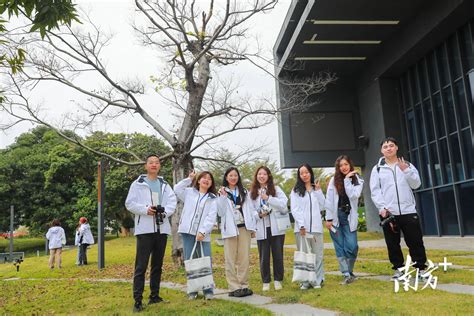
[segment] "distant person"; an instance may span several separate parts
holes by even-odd
[[[145,283],[145,277],[149,261],[151,255],[150,289],[150,293],[148,304],[155,304],[164,301],[159,295],[163,261],[168,237],[171,233],[170,216],[174,213],[176,206],[176,196],[171,187],[159,174],[161,167],[160,159],[158,155],[152,154],[146,157],[144,166],[146,174],[141,175],[131,184],[125,204],[127,209],[134,214],[135,220],[136,251],[134,276],[133,281],[134,312],[139,312],[143,310],[142,300]]]
[[[77,248],[76,263],[74,264],[79,265],[80,263],[80,253],[81,255],[80,246],[80,236],[79,229],[81,225],[81,224],[79,221],[78,224],[76,226],[75,234],[75,238],[74,245],[78,247]]]
[[[94,239],[91,231],[90,226],[86,217],[81,217],[79,221],[81,225],[80,224],[79,231],[79,242],[80,246],[79,262],[79,266],[86,265],[88,264],[87,257],[87,250],[89,246],[94,244]]]
[[[318,180],[314,178],[312,167],[305,163],[298,168],[297,173],[297,178],[295,186],[291,192],[290,201],[292,214],[295,220],[294,230],[296,238],[296,242],[298,250],[308,252],[315,254],[315,264],[316,280],[313,282],[303,282],[300,286],[300,290],[306,290],[312,287],[317,289],[322,287],[324,280],[323,255],[323,226],[322,222],[321,211],[324,207],[325,198]],[[306,249],[306,244],[302,238],[306,238],[310,249]]]
[[[423,276],[427,260],[419,218],[416,209],[416,205],[413,190],[419,188],[421,184],[420,176],[414,165],[397,156],[398,148],[396,138],[388,137],[381,142],[381,152],[383,156],[373,168],[371,172],[370,185],[372,199],[379,212],[380,217],[384,224],[383,229],[385,240],[387,246],[389,259],[395,272],[392,279],[397,280],[403,273],[397,269],[404,267],[404,257],[400,245],[401,235],[403,231],[404,239],[409,249],[409,253],[415,263],[414,267],[420,270],[419,276]]]
[[[46,238],[48,239],[49,243],[50,256],[49,261],[49,265],[50,269],[54,269],[54,264],[56,260],[57,267],[60,269],[62,268],[62,248],[66,243],[66,238],[64,229],[61,227],[61,223],[58,219],[54,219],[51,224],[49,229],[46,234]]]
[[[340,271],[343,275],[342,285],[346,285],[352,283],[356,278],[353,271],[358,252],[357,230],[358,226],[358,203],[362,190],[364,181],[356,172],[352,161],[347,155],[341,155],[336,159],[335,166],[335,175],[331,179],[328,185],[325,204],[326,212],[326,226],[330,233],[335,249]]]

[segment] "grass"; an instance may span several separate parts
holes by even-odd
[[[85,279],[119,279],[132,280],[136,240],[132,237],[114,239],[106,243],[106,269],[97,271],[97,247],[93,246],[88,252],[90,266],[78,267],[74,266],[76,250],[68,250],[63,253],[63,269],[50,271],[47,266],[48,257],[28,258],[22,265],[18,273],[11,264],[0,265],[0,279],[18,277],[23,280],[11,281],[0,281],[4,290],[0,296],[0,309],[7,314],[92,314],[128,314],[132,305],[131,284],[116,282],[89,282]],[[474,314],[472,295],[455,294],[437,290],[426,289],[422,291],[394,293],[393,283],[361,278],[349,286],[339,286],[340,276],[326,274],[325,286],[319,290],[300,291],[297,284],[291,283],[293,254],[294,249],[285,248],[285,273],[284,290],[262,293],[257,249],[252,248],[251,252],[250,287],[258,294],[272,297],[275,303],[301,303],[349,314],[364,315],[371,314],[392,314],[399,315],[428,313],[433,314]],[[266,311],[243,304],[238,304],[217,300],[206,302],[202,300],[188,302],[182,292],[163,289],[161,295],[171,303],[150,307],[147,313],[173,314],[210,315],[260,314],[264,315]],[[374,260],[387,260],[386,250],[382,248],[360,248],[360,261],[356,262],[355,272],[363,272],[385,275],[391,273],[389,262],[378,262]],[[458,283],[474,285],[474,271],[449,269],[447,273],[435,271],[439,284]],[[223,247],[212,245],[214,279],[218,288],[226,288]],[[171,239],[167,248],[163,270],[163,280],[178,283],[185,283],[184,270],[173,265],[170,255],[171,251]],[[457,258],[462,258],[466,263],[474,265],[473,258],[458,257],[474,253],[470,252],[429,250],[428,257],[436,263],[446,255],[450,262],[458,265]],[[338,271],[338,264],[333,249],[325,249],[324,267],[326,271]],[[290,243],[294,233],[288,232],[286,244]],[[331,242],[328,236],[324,242]]]
[[[57,280],[48,282],[40,281],[20,281],[10,282],[0,281],[3,294],[0,298],[0,306],[3,314],[28,315],[63,314],[86,315],[106,314],[111,315],[126,315],[131,314],[132,308],[130,297],[131,284],[123,282],[90,282],[78,280]],[[234,315],[238,314],[245,315],[272,315],[269,311],[252,307],[246,304],[241,304],[220,300],[209,301],[199,300],[187,302],[183,293],[175,290],[163,289],[160,294],[168,299],[168,303],[147,306],[142,314],[147,315],[198,315]],[[146,298],[149,293],[147,288],[144,294]]]

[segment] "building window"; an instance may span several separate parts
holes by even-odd
[[[401,107],[405,121],[407,140],[411,160],[418,170],[423,184],[416,192],[424,233],[430,235],[445,235],[474,234],[474,154],[474,138],[472,133],[474,125],[474,18],[411,67],[400,77]]]

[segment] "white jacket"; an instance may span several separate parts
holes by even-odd
[[[321,215],[321,211],[324,207],[325,197],[321,190],[313,191],[309,194],[306,190],[303,197],[293,190],[292,189],[290,196],[291,212],[295,220],[294,232],[299,232],[301,227],[305,227],[307,233],[323,233],[323,228]]]
[[[349,199],[351,208],[350,213],[348,218],[350,230],[352,232],[357,230],[358,224],[358,203],[363,187],[364,180],[360,177],[356,175],[358,180],[359,185],[352,185],[352,179],[344,178],[344,186],[346,194]],[[333,226],[339,227],[338,213],[338,209],[339,195],[336,188],[334,184],[334,177],[332,177],[327,188],[326,198],[325,202],[326,216],[326,220],[333,220]]]
[[[63,228],[59,226],[54,226],[50,228],[46,234],[46,237],[49,241],[49,249],[51,249],[62,248],[66,243],[66,239],[65,232]]]
[[[200,192],[195,188],[190,186],[192,183],[192,179],[186,178],[177,183],[174,189],[178,199],[184,203],[179,225],[178,232],[181,233],[191,234],[192,226],[198,207],[202,207],[202,213],[199,219],[197,232],[201,233],[205,235],[204,241],[209,242],[211,241],[210,234],[216,221],[217,215],[217,197],[212,193],[208,193],[200,202]]]
[[[234,237],[239,235],[239,231],[235,222],[233,213],[234,209],[232,201],[226,196],[220,196],[217,201],[218,205],[218,209],[217,210],[218,214],[221,218],[221,228],[222,238],[227,238]],[[256,231],[256,221],[253,215],[249,202],[249,196],[247,196],[242,206],[243,215],[244,215],[245,228],[249,231]]]
[[[94,240],[90,227],[91,226],[87,223],[85,223],[80,225],[79,232],[80,243],[83,244],[87,244],[91,245],[94,244]]]
[[[401,170],[397,164],[393,170],[387,165],[383,156],[379,161],[377,165],[373,167],[371,174],[370,182],[371,196],[374,203],[380,213],[384,208],[388,209],[393,215],[400,215],[416,213],[416,204],[414,195],[412,190],[419,188],[421,184],[420,176],[417,170],[413,165],[409,163],[409,167],[404,171]]]
[[[134,235],[137,235],[157,232],[158,228],[156,224],[156,220],[154,215],[148,215],[147,212],[148,208],[153,205],[151,189],[145,181],[146,175],[140,175],[132,184],[129,190],[125,205],[128,210],[135,215],[135,222]],[[171,233],[171,229],[169,217],[174,213],[177,201],[176,196],[171,187],[162,177],[157,177],[161,182],[161,193],[162,199],[161,204],[165,209],[165,217],[162,224],[159,227],[160,233],[170,235]]]
[[[285,235],[285,230],[281,231],[278,229],[276,221],[277,217],[289,216],[288,213],[288,208],[287,206],[288,198],[280,187],[275,186],[276,193],[276,197],[269,196],[267,204],[271,207],[272,211],[269,216],[265,216],[264,218],[260,218],[258,214],[258,210],[260,207],[261,199],[259,195],[256,200],[252,200],[249,192],[247,199],[250,203],[249,202],[249,206],[253,215],[256,220],[256,224],[257,240],[263,240],[267,238],[266,226],[268,222],[270,224],[272,236],[281,235]]]

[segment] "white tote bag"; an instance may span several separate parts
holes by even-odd
[[[277,214],[279,213],[275,214],[276,221],[278,230],[281,231],[285,231],[290,228],[291,228],[291,224],[289,216],[289,214]]]
[[[292,282],[315,282],[316,278],[315,265],[316,255],[310,252],[310,248],[307,240],[305,236],[302,236],[300,244],[300,251],[294,251],[294,262],[293,275]],[[306,249],[308,252],[303,252],[303,239],[306,244]]]
[[[187,293],[192,293],[207,289],[214,287],[213,274],[212,276],[211,256],[204,256],[202,242],[200,242],[201,252],[201,257],[192,259],[196,250],[197,242],[196,241],[192,250],[191,255],[189,260],[185,260],[184,262],[187,279]]]

